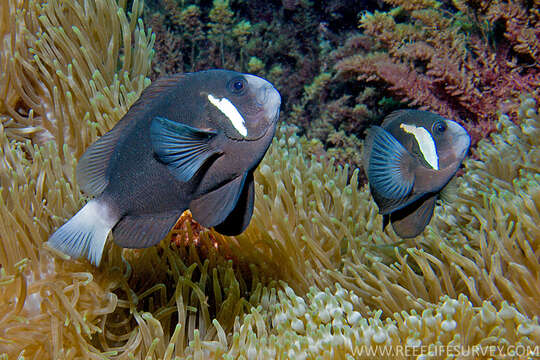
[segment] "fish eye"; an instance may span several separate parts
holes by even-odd
[[[246,87],[246,80],[242,78],[236,78],[232,80],[231,80],[228,85],[230,91],[235,94],[242,94],[244,91]]]
[[[433,126],[433,131],[440,134],[444,133],[446,131],[447,127],[446,123],[443,121],[437,121]]]
[[[244,87],[244,83],[242,81],[238,80],[239,81],[234,82],[233,87],[236,91],[241,91]]]

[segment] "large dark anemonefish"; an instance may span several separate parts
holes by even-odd
[[[156,244],[168,233],[185,210],[190,209],[195,220],[206,227],[214,227],[220,234],[233,235],[241,233],[249,224],[253,210],[254,195],[253,172],[263,157],[274,136],[281,99],[279,93],[269,82],[256,76],[223,70],[211,70],[161,78],[150,85],[114,128],[89,147],[78,163],[77,180],[83,191],[95,197],[49,238],[49,245],[76,258],[85,256],[94,264],[99,265],[108,234],[112,230],[114,242],[123,247],[136,248],[149,247]]]

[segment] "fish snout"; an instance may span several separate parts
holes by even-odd
[[[279,93],[270,83],[266,83],[258,88],[256,91],[256,101],[257,105],[263,108],[265,112],[267,119],[271,121],[278,117],[281,100]]]
[[[466,133],[458,136],[456,143],[459,150],[458,157],[460,158],[464,158],[468,151],[470,146],[470,136]]]
[[[271,83],[262,78],[252,75],[246,75],[247,80],[252,92],[254,96],[256,105],[261,107],[264,109],[267,119],[272,120],[279,114],[279,109],[281,102],[281,98],[279,92],[273,87]]]
[[[453,138],[453,145],[454,152],[457,158],[464,158],[470,146],[470,137],[466,129],[456,122],[452,121],[448,121],[449,127],[452,132]]]
[[[268,96],[270,92],[273,87],[269,84],[266,84],[262,86],[256,91],[256,99],[257,105],[262,106],[264,106],[268,98]]]
[[[265,101],[264,107],[267,115],[267,118],[275,122],[279,116],[280,105],[281,103],[281,98],[279,92],[271,85],[267,86],[264,91]]]

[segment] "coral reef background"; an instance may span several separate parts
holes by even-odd
[[[362,32],[345,26],[341,33],[336,24],[348,22],[343,9],[306,1],[268,2],[267,8],[242,7],[240,2],[216,1],[209,3],[167,2],[168,14],[145,15],[152,32],[142,23],[143,3],[108,0],[70,0],[44,3],[24,0],[8,0],[0,9],[0,265],[0,356],[4,358],[65,359],[77,358],[154,359],[229,357],[260,358],[385,358],[384,353],[360,354],[361,349],[397,349],[399,345],[421,350],[420,346],[499,347],[493,356],[501,358],[518,349],[537,351],[540,343],[540,229],[540,149],[538,73],[538,2],[447,2],[421,1],[361,5],[381,11],[361,15]],[[256,174],[256,207],[251,225],[242,236],[225,237],[196,225],[185,212],[172,233],[157,246],[142,250],[121,249],[109,242],[99,269],[84,261],[72,261],[42,245],[51,233],[87,201],[77,186],[74,167],[86,147],[115,124],[158,72],[195,70],[211,66],[222,66],[257,72],[283,88],[289,104],[282,117],[301,128],[283,125]],[[433,220],[422,236],[402,242],[391,230],[381,231],[381,218],[355,165],[362,129],[405,100],[455,118],[492,135],[478,142],[455,184],[455,198],[437,207]],[[291,26],[282,30],[312,33],[305,43],[279,44],[270,30],[288,21]],[[182,62],[164,61],[163,41],[172,42],[169,55],[177,53]],[[432,353],[433,358],[445,358],[449,353]],[[165,40],[167,32],[183,33]],[[257,24],[246,23],[247,19],[261,19]],[[333,19],[325,25],[321,14]]]
[[[330,1],[212,1],[151,0],[146,3],[145,20],[156,34],[155,55],[152,66],[151,78],[164,73],[199,70],[211,67],[225,67],[259,74],[277,85],[283,97],[282,119],[299,126],[301,133],[320,142],[314,151],[320,154],[326,152],[339,164],[361,168],[361,140],[367,127],[381,122],[383,117],[391,111],[404,106],[431,110],[462,123],[471,134],[473,147],[495,129],[497,114],[506,100],[517,97],[522,93],[533,93],[540,83],[540,19],[538,1],[445,1],[423,0],[352,1],[348,0]],[[517,108],[507,104],[505,110],[515,120]]]

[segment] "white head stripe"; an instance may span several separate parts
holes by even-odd
[[[438,156],[434,140],[430,133],[423,127],[417,127],[413,125],[401,124],[400,127],[406,132],[414,136],[418,144],[423,157],[430,166],[435,170],[439,170]]]
[[[208,93],[208,100],[215,106],[229,119],[236,130],[243,136],[247,136],[247,131],[244,119],[233,104],[226,98],[219,99]]]

